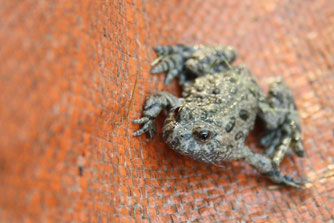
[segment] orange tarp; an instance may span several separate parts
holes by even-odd
[[[326,222],[334,219],[334,140],[334,46],[334,3],[330,0],[307,1],[303,0],[289,1],[266,0],[256,1],[194,1],[190,0],[152,1],[111,1],[107,0],[89,1],[35,1],[1,0],[0,5],[0,172],[0,222],[106,222],[179,222],[183,221],[212,222],[315,222]],[[302,117],[306,157],[302,159],[291,156],[286,157],[281,166],[283,172],[295,177],[306,177],[314,181],[313,186],[305,190],[284,187],[278,188],[245,163],[231,162],[219,167],[197,162],[177,154],[165,145],[161,138],[161,129],[152,142],[147,142],[145,136],[135,137],[131,135],[139,126],[131,123],[131,119],[141,117],[142,106],[147,96],[163,89],[180,96],[180,90],[176,80],[167,86],[163,85],[164,75],[149,75],[150,63],[156,57],[151,46],[176,43],[195,44],[230,44],[240,52],[236,63],[247,65],[264,89],[268,89],[268,85],[274,78],[282,75],[293,92]],[[256,142],[260,133],[256,130],[248,140],[249,146],[260,151]],[[162,124],[162,117],[156,123],[159,130]]]

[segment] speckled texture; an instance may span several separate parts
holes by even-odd
[[[197,222],[329,222],[333,220],[333,163],[334,89],[333,62],[334,6],[332,0],[300,0],[218,1],[214,0],[198,1],[189,0],[151,1],[62,1],[2,0],[0,10],[0,105],[0,222],[111,222],[182,222],[187,220]],[[201,163],[180,155],[168,148],[160,136],[148,143],[145,136],[133,137],[132,132],[139,127],[130,121],[141,116],[146,97],[162,90],[181,96],[181,91],[176,80],[164,87],[164,75],[150,75],[151,63],[156,57],[152,47],[159,44],[172,45],[178,43],[233,45],[240,54],[236,63],[245,63],[265,92],[275,77],[282,76],[294,94],[302,120],[306,157],[286,156],[281,165],[282,171],[297,178],[305,176],[315,182],[308,190],[300,191],[286,187],[275,190],[271,182],[262,178],[252,167],[233,161],[221,167]],[[257,128],[246,141],[252,150],[257,150],[258,134]],[[157,118],[157,130],[162,128],[163,118]]]

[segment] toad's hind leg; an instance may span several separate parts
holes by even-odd
[[[252,166],[259,172],[266,177],[272,180],[273,182],[299,188],[305,188],[305,183],[309,182],[306,180],[297,180],[291,177],[285,175],[280,171],[279,167],[274,164],[271,159],[264,155],[255,153],[250,151],[247,147],[244,147],[244,151],[247,151],[247,153],[243,159]]]
[[[264,121],[266,129],[266,134],[261,140],[261,144],[266,147],[265,155],[272,158],[273,163],[278,167],[287,152],[290,148],[300,157],[304,156],[304,149],[302,144],[301,133],[300,120],[296,105],[293,98],[291,91],[283,81],[275,81],[270,87],[268,95],[266,99],[261,99],[259,103],[259,115]]]
[[[143,117],[132,121],[134,122],[132,123],[138,124],[142,124],[143,126],[142,128],[132,134],[136,136],[143,134],[147,131],[151,140],[154,136],[155,130],[153,123],[154,119],[158,116],[163,109],[167,109],[168,110],[176,106],[180,105],[185,101],[181,98],[178,98],[166,92],[158,92],[157,94],[153,95],[152,95],[147,99],[145,104],[143,113]]]
[[[231,65],[236,58],[237,54],[236,50],[230,46],[215,45],[209,46],[200,45],[194,47],[195,51],[191,57],[187,60],[185,64],[186,68],[198,77],[204,75],[224,72],[224,71],[232,69],[232,65]]]
[[[153,48],[159,56],[152,64],[153,68],[151,71],[152,74],[167,72],[167,76],[165,80],[165,84],[170,83],[173,78],[178,77],[180,84],[182,84],[191,79],[197,77],[209,74],[217,73],[225,71],[231,69],[231,63],[236,59],[237,53],[232,47],[228,46],[208,46],[200,45],[194,46],[178,45],[173,46],[157,46]]]

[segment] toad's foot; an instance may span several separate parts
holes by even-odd
[[[262,138],[260,143],[267,148],[265,152],[265,155],[272,158],[273,163],[278,167],[285,155],[289,151],[290,147],[299,157],[303,157],[305,154],[303,146],[301,140],[301,136],[300,127],[297,126],[296,122],[288,117],[285,123],[280,126],[281,127],[270,132]]]
[[[310,181],[305,179],[301,179],[297,180],[291,177],[287,176],[286,176],[278,169],[264,174],[264,176],[268,177],[270,179],[274,182],[276,183],[283,184],[294,187],[302,189],[306,188],[305,184],[310,182]]]
[[[249,154],[245,157],[245,161],[255,168],[258,171],[263,175],[268,178],[272,181],[279,184],[282,184],[298,188],[305,188],[305,184],[309,182],[308,180],[297,180],[291,177],[287,176],[286,176],[281,172],[279,168],[271,159],[266,156],[259,154],[251,152],[249,152]]]
[[[220,73],[231,69],[231,63],[237,58],[237,52],[232,47],[228,46],[215,45],[211,46],[195,45],[197,46],[174,45],[176,46],[156,46],[154,48],[159,57],[151,65],[155,66],[151,71],[152,74],[158,73],[167,72],[167,76],[165,80],[165,84],[170,83],[173,78],[178,77],[180,84],[183,84],[187,81],[191,80],[191,78],[197,77],[209,74]]]
[[[153,122],[154,120],[164,108],[168,110],[183,103],[183,99],[180,99],[168,93],[164,92],[159,92],[155,95],[153,95],[148,98],[145,104],[144,108],[143,117],[132,121],[134,122],[132,123],[139,124],[143,124],[143,127],[137,131],[133,133],[134,137],[145,133],[146,131],[149,135],[150,139],[152,139],[156,131]]]
[[[151,118],[147,116],[144,116],[144,117],[137,119],[133,120],[133,123],[138,124],[143,124],[143,127],[135,132],[134,131],[133,136],[137,136],[142,134],[146,132],[149,134],[149,138],[152,139],[156,131],[154,126],[153,124],[154,118]]]
[[[177,45],[173,46],[157,46],[153,48],[159,56],[156,60],[152,62],[152,66],[155,66],[151,71],[152,74],[167,72],[167,76],[165,80],[166,85],[170,83],[175,77],[179,78],[180,83],[184,83],[186,81],[186,77],[184,69],[184,64],[185,60],[191,56],[194,51],[195,50],[191,47],[183,45]]]

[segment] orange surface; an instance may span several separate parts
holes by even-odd
[[[328,222],[334,220],[334,72],[334,3],[330,0],[310,0],[282,1],[274,0],[246,1],[188,1],[111,1],[107,0],[89,1],[36,1],[0,0],[0,105],[0,222],[7,222],[123,222],[176,222],[180,221],[215,222],[221,221],[232,222],[242,221],[253,222]],[[296,177],[306,176],[314,181],[313,187],[302,191],[284,187],[279,189],[272,188],[273,184],[243,163],[227,163],[221,168],[193,161],[175,153],[164,144],[159,134],[149,143],[144,136],[135,138],[130,134],[139,127],[131,123],[131,119],[140,117],[145,97],[162,89],[179,94],[180,90],[175,80],[168,87],[163,86],[164,75],[149,75],[150,63],[155,57],[151,46],[176,43],[197,44],[218,43],[232,45],[239,51],[238,63],[246,63],[265,89],[276,76],[283,76],[293,91],[303,119],[304,141],[307,152],[306,158],[287,157],[282,164],[282,171]],[[248,142],[252,148],[257,148],[256,140],[260,133],[255,132]],[[156,123],[159,128],[162,124],[161,117]]]

